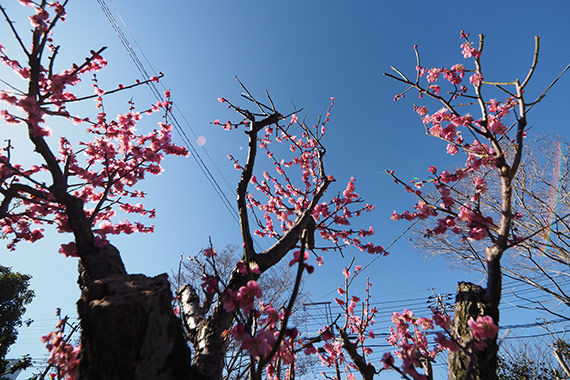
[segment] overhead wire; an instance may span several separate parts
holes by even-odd
[[[185,146],[191,153],[191,155],[234,220],[239,224],[239,217],[237,211],[234,206],[220,186],[208,166],[204,161],[185,131],[174,112],[171,112],[170,116],[173,126],[180,136]],[[120,41],[139,72],[145,79],[152,77],[146,69],[144,64],[140,59],[109,8],[105,0],[97,0],[97,1]],[[157,88],[156,83],[151,82],[147,85],[157,100],[162,100],[161,92]],[[174,108],[185,122],[187,126],[195,136],[195,133],[184,115],[174,102]],[[140,46],[136,43],[152,70],[152,66],[140,48]],[[227,184],[225,178],[220,172],[220,175]],[[213,163],[213,161],[209,155],[208,156]]]
[[[381,306],[376,316],[376,325],[380,330],[386,325],[390,325],[391,311],[406,308],[414,310],[418,316],[423,316],[423,314],[429,314],[428,308],[430,299],[429,293],[424,290],[419,290],[414,294],[425,293],[424,297],[409,297],[397,299],[381,299],[381,297],[371,299],[371,306]],[[321,328],[326,324],[324,320],[326,313],[319,308],[316,308],[316,312],[311,311],[307,313],[309,317],[305,324],[305,329],[309,331]],[[58,320],[55,318],[51,319],[47,319],[36,320],[34,324],[30,327],[22,330],[25,336],[40,330],[47,331]],[[512,290],[504,293],[503,300],[508,301],[520,294],[531,292],[539,293],[538,289],[531,288],[524,284],[515,283]],[[330,306],[333,317],[344,312],[339,305],[331,302]],[[443,293],[442,297],[448,300],[452,297],[451,293]],[[509,304],[501,307],[502,311],[512,308]],[[535,326],[543,322],[531,324]],[[520,326],[530,326],[528,323]],[[307,308],[311,308],[311,305],[306,305]],[[535,297],[533,299],[542,300]]]
[[[210,169],[188,136],[183,126],[179,121],[177,114],[184,121],[186,128],[188,128],[196,138],[198,137],[188,120],[175,102],[173,102],[173,108],[170,114],[172,124],[177,132],[180,136],[185,146],[190,152],[192,157],[216,193],[219,198],[238,226],[240,225],[239,215],[235,207],[234,203],[230,201],[226,193],[221,187]],[[150,78],[151,76],[127,37],[108,6],[106,0],[97,0],[97,1],[115,32],[117,36],[141,75],[146,79]],[[143,50],[126,25],[117,8],[113,5],[115,11],[125,28],[129,33],[132,41],[137,47],[150,68],[151,72],[156,74],[156,72]],[[233,192],[229,183],[205,148],[202,146],[202,150],[226,185],[230,192]],[[158,91],[156,82],[146,83],[157,100],[162,100],[160,91]],[[254,245],[259,252],[263,250],[258,240],[254,236],[253,241]],[[164,84],[159,83],[165,91]]]
[[[150,68],[152,72],[156,73],[157,71],[152,64],[146,55],[144,51],[128,27],[117,8],[111,0],[111,3],[115,12],[134,43],[140,52],[143,58]],[[230,192],[233,192],[234,190],[225,177],[215,162],[206,149],[202,147],[203,152],[205,153],[208,158],[210,162],[216,170],[218,174],[222,179]],[[198,136],[199,137],[194,129],[178,106],[178,104],[174,102],[173,106],[177,111],[180,115],[185,124],[189,129],[197,140]],[[160,83],[164,91],[166,88],[162,82]]]
[[[414,310],[416,317],[424,316],[429,317],[429,307],[430,299],[435,296],[428,296],[427,290],[416,290],[414,294],[425,293],[425,297],[409,297],[396,300],[390,299],[380,299],[383,297],[374,297],[370,299],[370,306],[377,306],[378,310],[375,317],[375,330],[387,329],[391,324],[391,312],[395,310],[400,310],[404,308]],[[536,301],[541,302],[548,300],[549,296],[544,294],[538,289],[524,283],[514,282],[508,292],[503,292],[503,301],[506,301],[501,307],[501,311],[511,310],[517,307],[522,307],[514,304],[518,299],[519,294],[527,294],[533,299],[528,302]],[[317,318],[318,312],[311,313],[310,322],[305,325],[309,330],[316,330],[326,325],[325,321]],[[329,304],[333,315],[344,314],[344,310],[334,302]],[[513,325],[516,327],[527,327],[538,326],[546,322],[534,322],[536,323]],[[444,302],[449,301],[453,298],[453,294],[449,292],[442,294],[438,294],[444,298]],[[545,321],[555,323],[568,322],[568,318],[551,321]],[[559,283],[563,285],[570,283],[569,279]],[[500,327],[508,329],[511,325]],[[454,306],[447,304],[452,308]]]

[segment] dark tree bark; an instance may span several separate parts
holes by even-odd
[[[166,273],[152,278],[139,274],[114,274],[92,281],[84,289],[78,307],[82,327],[80,365],[79,370],[81,380],[130,379],[192,379],[190,361],[190,353],[185,341],[180,322],[173,314],[171,304],[172,296]],[[108,253],[117,250],[110,245],[101,250],[106,257],[116,257]],[[113,260],[106,262],[112,269]]]
[[[497,339],[487,339],[487,348],[483,350],[477,350],[472,344],[468,345],[468,349],[449,353],[448,362],[449,380],[491,380],[498,379],[496,372],[497,370]],[[490,315],[497,323],[499,318],[499,309],[485,301],[485,289],[480,286],[467,282],[459,282],[457,290],[456,301],[454,311],[454,320],[452,328],[452,335],[457,338],[460,338],[464,344],[472,340],[472,334],[467,322],[472,318],[476,320],[478,316]]]

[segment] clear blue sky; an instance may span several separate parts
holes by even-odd
[[[376,226],[375,242],[388,246],[408,225],[404,222],[392,222],[389,218],[394,209],[402,211],[415,203],[383,173],[385,169],[394,169],[403,178],[422,177],[430,164],[445,167],[444,145],[423,133],[423,127],[411,109],[415,96],[410,94],[405,100],[393,103],[393,96],[404,88],[382,75],[393,65],[410,74],[416,66],[412,46],[418,44],[424,67],[447,66],[464,62],[459,50],[459,30],[486,35],[484,62],[488,79],[507,80],[524,77],[532,58],[534,34],[542,37],[538,70],[527,93],[536,96],[570,61],[569,23],[570,5],[567,1],[538,2],[524,1],[435,2],[337,1],[170,1],[163,4],[146,0],[106,0],[115,18],[121,23],[120,15],[129,29],[122,28],[132,42],[133,35],[154,68],[167,74],[163,82],[192,128],[182,123],[192,141],[203,135],[208,143],[198,150],[231,200],[239,176],[225,156],[229,153],[244,159],[246,138],[241,132],[225,132],[209,124],[215,119],[236,118],[217,102],[219,95],[237,101],[240,89],[233,77],[237,75],[257,95],[268,89],[284,114],[292,110],[291,101],[306,110],[308,121],[325,112],[331,96],[337,97],[327,135],[327,170],[338,178],[334,191],[342,190],[351,175],[357,179],[357,190],[366,201],[377,205],[374,213],[360,219],[361,227]],[[176,269],[180,254],[191,255],[207,244],[209,235],[217,246],[240,244],[237,226],[192,158],[166,160],[164,174],[148,180],[143,187],[149,194],[146,204],[158,210],[155,234],[122,237],[111,241],[119,248],[130,272],[154,275]],[[58,245],[70,239],[50,230],[44,240],[34,245],[21,244],[15,254],[0,246],[0,263],[34,276],[32,285],[38,294],[27,316],[38,321],[12,350],[14,356],[28,352],[37,358],[45,352],[32,336],[47,333],[57,306],[74,315],[78,291],[75,259],[66,259],[57,253]],[[382,299],[426,297],[433,286],[438,292],[454,292],[456,281],[479,278],[458,268],[449,269],[441,259],[427,260],[404,238],[391,249],[391,256],[379,259],[364,273],[374,280],[373,296]],[[55,37],[63,47],[59,60],[82,60],[91,49],[108,46],[104,55],[111,64],[99,77],[104,88],[141,78],[96,1],[74,0],[68,6],[69,21],[56,29]],[[555,133],[570,137],[567,90],[570,78],[565,77],[530,115],[531,133]],[[325,264],[307,282],[314,299],[320,300],[341,281],[340,270],[349,260],[325,254]],[[6,7],[22,32],[30,28],[20,6],[13,0]],[[0,42],[9,50],[15,46],[5,23],[0,23]],[[142,88],[129,93],[141,107],[151,99],[149,90]],[[125,98],[118,96],[108,113],[124,111]],[[0,124],[1,138],[14,138],[14,128]],[[373,258],[369,255],[348,251],[364,266]],[[514,322],[533,321],[519,314]],[[17,153],[30,160],[23,146]],[[0,77],[9,78],[3,68]],[[77,134],[67,126],[66,133]]]

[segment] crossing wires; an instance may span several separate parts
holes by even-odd
[[[185,128],[189,129],[196,139],[198,137],[189,122],[179,108],[175,102],[173,109],[170,115],[172,124],[182,140],[184,145],[190,152],[192,157],[229,213],[239,226],[239,216],[234,204],[228,197],[225,192],[221,187],[216,178],[187,134]],[[139,45],[131,34],[129,40],[122,28],[129,30],[115,7],[115,12],[121,20],[123,27],[120,25],[107,4],[106,0],[97,0],[97,1],[120,41],[142,77],[147,79],[158,74],[157,73]],[[147,85],[157,100],[162,100],[162,93],[166,89],[162,83],[149,82]],[[227,181],[205,149],[201,148],[217,172],[218,176],[221,177],[228,187],[233,192]],[[130,41],[131,39],[140,52],[145,62],[143,62],[133,47]],[[159,84],[162,88],[162,92],[158,88]],[[179,120],[183,121],[184,127]]]

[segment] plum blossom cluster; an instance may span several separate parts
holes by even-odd
[[[34,13],[32,16],[28,16],[31,24],[35,29],[42,31],[47,31],[52,24],[50,19],[52,17],[45,7],[39,6],[33,1],[29,0],[18,0],[22,5],[30,7],[34,9]],[[54,9],[55,16],[65,22],[66,13],[64,7],[59,1],[53,1],[49,2],[48,6]]]
[[[439,96],[441,89],[440,85],[436,84],[441,75],[447,81],[455,86],[459,86],[460,92],[466,92],[467,88],[461,84],[465,75],[465,67],[461,64],[457,64],[449,68],[438,68],[436,67],[429,69],[424,68],[418,65],[416,68],[418,77],[422,77],[425,75],[428,85],[427,89],[437,96]],[[398,96],[395,100],[399,100]]]
[[[360,273],[362,267],[357,265],[351,270],[352,265],[342,270],[345,278],[345,285],[337,289],[339,296],[333,300],[343,309],[344,322],[342,326],[335,324],[339,336],[334,336],[329,325],[323,328],[321,335],[325,343],[319,351],[318,355],[323,365],[327,367],[333,367],[338,366],[343,368],[348,379],[356,379],[354,373],[364,373],[368,367],[373,367],[368,358],[373,352],[369,341],[377,337],[372,329],[378,310],[370,304],[370,289],[372,285],[370,281],[366,280],[365,295],[364,300],[350,294],[349,289],[353,279]]]
[[[412,378],[416,380],[427,380],[428,378],[423,372],[430,368],[439,353],[446,351],[454,352],[463,351],[482,350],[487,347],[487,340],[497,337],[498,327],[490,316],[484,315],[468,321],[469,332],[463,336],[455,336],[452,332],[452,317],[432,307],[432,317],[417,317],[412,311],[394,312],[391,319],[394,325],[390,330],[387,342],[397,350],[383,354],[382,361],[383,369],[393,369],[406,378]],[[321,338],[326,343],[318,350],[311,345],[304,350],[308,354],[317,353],[323,365],[329,367],[343,367],[347,378],[354,378],[354,372],[359,372],[364,375],[370,369],[377,373],[377,371],[367,358],[373,351],[368,340],[376,337],[372,329],[377,310],[369,304],[371,283],[367,281],[366,296],[359,313],[354,313],[360,298],[348,295],[351,281],[361,270],[360,266],[356,266],[353,272],[348,268],[344,268],[345,286],[337,289],[340,296],[334,300],[344,310],[345,324],[341,327],[337,326],[338,336],[334,335],[331,327],[325,326],[321,333]]]
[[[335,298],[334,300],[341,308],[344,312],[345,322],[345,326],[351,334],[357,334],[357,341],[359,345],[363,345],[366,337],[374,338],[374,333],[370,331],[366,332],[370,327],[374,325],[374,316],[378,313],[375,307],[370,306],[370,290],[372,283],[367,279],[365,290],[366,297],[362,302],[362,312],[360,316],[355,314],[357,306],[361,303],[361,299],[356,296],[349,296],[349,287],[353,279],[359,274],[362,269],[362,265],[356,265],[352,272],[350,267],[343,269],[342,272],[345,278],[345,286],[337,288],[337,292],[342,298]],[[365,352],[369,354],[372,350]]]
[[[428,368],[440,352],[446,350],[454,352],[486,349],[486,339],[497,337],[498,327],[490,316],[479,316],[476,321],[472,318],[467,322],[471,330],[468,337],[453,336],[451,332],[451,316],[441,313],[438,309],[432,308],[432,318],[416,317],[412,311],[406,309],[401,313],[393,312],[392,319],[394,326],[390,328],[390,334],[386,341],[398,349],[393,353],[401,362],[400,368],[396,368],[394,356],[390,353],[384,354],[382,361],[385,369],[395,369],[402,374],[417,380],[427,380],[426,376],[417,370]],[[431,348],[428,339],[428,334],[436,334],[435,343]],[[433,331],[436,326],[444,331]]]
[[[294,366],[298,347],[303,343],[299,338],[299,331],[294,327],[286,327],[286,313],[291,313],[284,307],[276,310],[271,302],[265,303],[258,300],[263,296],[257,281],[251,280],[237,291],[226,288],[222,296],[222,301],[224,309],[229,312],[233,312],[238,321],[230,331],[232,338],[241,343],[242,348],[248,351],[250,356],[258,361],[267,360],[265,369],[268,379],[279,379],[278,369],[281,365],[286,366]]]
[[[466,93],[469,89],[463,83],[466,72],[473,70],[467,70],[463,64],[455,64],[449,68],[441,67],[426,68],[421,66],[419,62],[419,54],[418,56],[418,62],[416,66],[417,76],[417,82],[421,78],[425,76],[427,83],[426,88],[418,88],[421,98],[425,94],[439,96],[441,91],[441,85],[437,83],[440,76],[454,87],[452,94],[453,99]],[[465,41],[461,44],[462,54],[464,58],[473,58],[477,60],[481,57],[481,52],[473,47],[469,39],[469,34],[462,31],[459,37]],[[470,84],[476,87],[480,87],[483,80],[483,76],[478,70],[468,77]],[[403,93],[395,96],[394,101],[403,97]],[[414,46],[417,55],[417,46]]]
[[[207,297],[217,296],[225,311],[233,314],[236,321],[224,334],[239,342],[252,358],[253,362],[264,368],[267,377],[271,379],[283,378],[283,370],[287,379],[290,373],[294,373],[296,356],[302,351],[306,355],[318,354],[322,362],[331,365],[338,360],[344,365],[348,378],[354,378],[353,372],[360,370],[345,353],[345,346],[350,345],[355,352],[363,356],[365,362],[372,351],[368,344],[368,340],[376,336],[370,329],[374,324],[374,317],[378,311],[369,304],[371,282],[366,289],[367,296],[363,302],[356,296],[348,296],[349,282],[363,269],[357,265],[353,270],[346,267],[343,273],[347,281],[345,288],[339,288],[339,294],[345,298],[336,300],[345,309],[345,324],[341,327],[337,326],[340,336],[336,338],[333,332],[334,326],[326,327],[320,332],[318,339],[301,337],[296,328],[287,326],[287,319],[291,312],[290,307],[275,308],[271,302],[267,303],[262,301],[263,292],[256,280],[261,273],[255,261],[250,261],[248,266],[244,260],[238,262],[232,274],[232,279],[240,275],[243,285],[236,289],[232,289],[217,274],[216,265],[217,251],[211,247],[200,251],[205,258],[204,273],[202,287]],[[315,269],[306,263],[309,256],[305,249],[294,251],[289,266],[298,265],[298,275],[305,271],[312,273]],[[317,342],[325,341],[323,346],[318,349]],[[361,303],[362,311],[356,311]]]
[[[278,239],[294,225],[298,217],[309,208],[313,200],[325,183],[330,183],[336,179],[331,175],[325,175],[322,160],[325,153],[320,141],[326,132],[335,98],[331,98],[331,103],[323,121],[311,127],[300,121],[296,114],[292,114],[290,119],[282,127],[279,123],[265,126],[263,135],[258,138],[258,148],[263,149],[275,172],[263,171],[261,178],[255,175],[251,176],[250,183],[256,191],[247,193],[248,206],[257,223],[254,233],[262,237],[266,236]],[[351,226],[351,219],[374,209],[373,205],[363,203],[355,188],[355,179],[351,178],[344,191],[328,202],[321,202],[313,206],[312,216],[316,223],[316,230],[323,239],[330,241],[332,245],[319,247],[324,250],[339,250],[348,245],[356,246],[362,251],[370,253],[385,253],[383,247],[366,242],[361,239],[375,234],[373,228],[363,229],[353,229],[346,226]],[[214,121],[214,125],[219,125],[226,129],[243,125],[250,127],[250,121],[246,119],[238,123]],[[236,170],[243,171],[244,167],[235,157],[228,155]],[[220,102],[229,104],[230,109],[234,107],[225,98],[219,98]],[[261,215],[256,214],[255,210],[259,211]]]
[[[415,317],[413,312],[405,309],[403,313],[392,313],[392,321],[395,326],[390,328],[390,335],[387,339],[387,342],[398,349],[393,354],[402,361],[401,370],[403,374],[408,375],[414,379],[419,380],[428,380],[425,376],[420,374],[416,369],[424,367],[424,362],[431,362],[441,350],[441,345],[430,349],[426,332],[434,328],[434,323],[439,323],[439,326],[445,329],[449,329],[449,318],[440,314],[434,309],[434,317],[430,318],[421,317],[419,318]],[[394,368],[394,358],[390,353],[386,353],[383,358],[383,362],[384,368]]]
[[[305,251],[304,250],[303,257],[303,264],[304,268],[309,273],[307,274],[312,274],[314,271],[314,266],[307,264],[307,260],[309,259],[309,252]],[[288,263],[290,267],[300,262],[301,258],[301,252],[300,250],[296,250],[293,255],[293,259]]]
[[[473,340],[474,344],[477,349],[483,349],[487,347],[486,340],[496,337],[498,332],[498,327],[490,316],[479,316],[475,321],[472,317],[468,322],[468,326],[472,329]]]
[[[79,358],[80,346],[74,346],[68,342],[70,340],[64,335],[64,330],[67,318],[60,319],[55,330],[42,337],[42,342],[45,343],[49,353],[48,363],[58,369],[59,379],[68,380],[74,380],[78,378],[79,364]],[[57,374],[51,374],[52,379],[56,378]]]
[[[46,65],[29,59],[30,64],[13,59],[0,46],[0,60],[27,81],[35,81],[27,94],[17,94],[6,91],[0,92],[0,100],[7,106],[0,113],[7,123],[28,128],[30,138],[44,159],[43,164],[26,167],[11,162],[10,155],[11,146],[7,146],[0,155],[0,191],[4,197],[0,209],[0,227],[3,233],[12,238],[7,247],[12,250],[19,241],[35,241],[43,237],[43,225],[55,225],[59,232],[71,232],[62,198],[64,193],[81,200],[85,206],[85,213],[96,236],[96,244],[105,246],[109,234],[152,232],[154,227],[126,220],[117,221],[116,211],[153,218],[156,211],[144,207],[137,199],[144,198],[144,193],[135,187],[147,175],[156,175],[162,172],[161,163],[165,155],[187,156],[187,150],[172,143],[172,126],[164,119],[157,128],[146,134],[137,133],[136,127],[144,115],[161,112],[167,115],[171,108],[170,93],[166,91],[164,100],[157,102],[142,112],[136,111],[134,104],[130,102],[128,112],[118,115],[115,119],[109,118],[102,107],[104,94],[128,88],[121,85],[107,92],[99,87],[95,75],[93,81],[94,94],[78,98],[72,91],[86,73],[94,73],[105,67],[106,62],[99,52],[91,51],[90,56],[80,65],[75,64],[59,73],[54,72],[55,47],[50,36],[50,31],[58,20],[62,20],[66,10],[57,2],[39,5],[30,1],[19,1],[35,10],[31,22],[40,38],[31,49],[37,55],[43,43],[52,53]],[[59,137],[59,150],[51,150],[53,132],[47,123],[55,117],[61,117],[86,126],[90,140],[73,143],[65,137]],[[86,99],[94,99],[98,114],[93,119],[71,115],[66,108],[67,103]],[[68,256],[76,255],[75,243],[63,244],[60,252]],[[155,77],[128,87],[159,80]],[[45,184],[50,176],[54,184]]]
[[[261,304],[259,314],[256,315],[259,327],[254,334],[249,331],[244,323],[237,323],[232,329],[231,334],[233,338],[242,343],[242,347],[248,351],[251,356],[259,360],[269,355],[276,344],[280,333],[277,323],[283,319],[282,314],[271,305],[265,305]],[[275,355],[265,369],[269,379],[276,379],[276,363],[279,362],[283,365],[288,366],[295,363],[299,331],[294,327],[284,330],[283,338],[280,343]]]
[[[407,191],[419,198],[413,210],[400,212],[393,211],[392,220],[424,220],[432,217],[436,218],[435,225],[426,230],[426,236],[439,235],[450,231],[466,240],[481,240],[488,236],[496,226],[491,216],[485,214],[479,207],[479,200],[489,189],[485,178],[486,172],[497,169],[499,153],[502,149],[499,144],[515,144],[507,135],[508,130],[504,120],[511,115],[518,102],[512,95],[501,101],[494,99],[485,102],[480,95],[479,88],[482,84],[479,59],[482,53],[473,47],[468,34],[462,31],[461,37],[464,41],[461,46],[463,57],[474,59],[476,69],[468,70],[461,64],[454,65],[450,68],[437,68],[427,69],[417,65],[417,84],[406,79],[402,81],[417,89],[421,95],[427,95],[439,101],[444,106],[431,114],[426,106],[413,106],[421,119],[428,134],[445,142],[447,154],[455,155],[462,151],[465,155],[465,165],[452,171],[438,171],[435,166],[429,166],[428,171],[433,177],[422,181],[412,181],[410,185],[397,178],[392,171],[388,173],[394,178],[395,182],[403,185]],[[463,103],[454,105],[453,101],[463,97],[479,100],[482,111],[482,118],[476,119],[470,114],[462,111]],[[460,195],[455,189],[457,182],[470,180],[473,191],[469,196]],[[424,196],[421,189],[426,184],[433,185],[440,198],[436,201]],[[447,97],[440,93],[440,86],[436,84],[441,76],[453,86]],[[468,87],[461,84],[467,71],[473,72],[470,78],[470,82],[475,90],[475,95],[467,95]],[[419,83],[423,76],[428,84],[423,86]],[[470,143],[464,135],[472,135],[473,139]]]
[[[242,348],[258,361],[268,357],[271,351],[277,346],[275,352],[266,365],[265,370],[269,379],[278,378],[277,369],[280,365],[289,366],[294,364],[301,340],[297,329],[293,327],[282,327],[287,313],[285,307],[275,308],[271,302],[262,301],[263,292],[257,280],[261,273],[257,264],[251,261],[248,265],[244,260],[238,261],[234,269],[234,274],[244,280],[245,284],[236,289],[232,289],[220,276],[220,269],[216,260],[218,256],[217,250],[211,246],[200,251],[205,261],[199,260],[199,255],[195,258],[203,269],[202,286],[205,296],[213,301],[218,297],[223,308],[226,312],[231,313],[235,316],[236,322],[233,327],[225,332],[226,336],[231,336],[235,341],[239,342]],[[301,258],[299,250],[290,264],[295,265]],[[303,254],[302,261],[306,260],[307,256]],[[308,269],[307,265],[303,262],[303,267]]]
[[[228,312],[233,312],[234,310],[239,308],[247,316],[254,308],[254,302],[256,298],[258,299],[262,297],[262,292],[257,282],[251,279],[246,285],[241,287],[237,292],[229,288],[225,290],[222,300],[224,309]]]

